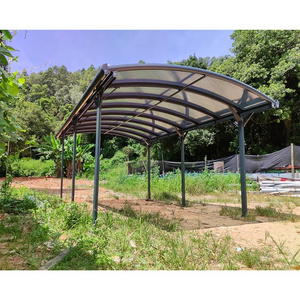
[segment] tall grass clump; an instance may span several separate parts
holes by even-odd
[[[147,187],[147,178],[142,175],[127,175],[127,169],[126,164],[121,164],[114,167],[110,168],[105,172],[103,174],[101,179],[104,180],[104,185],[108,188],[118,192],[127,193],[139,197],[143,197],[146,191]]]
[[[216,193],[228,191],[238,191],[240,188],[240,175],[236,173],[231,173],[223,174],[212,171],[207,171],[197,174],[192,174],[186,173],[185,177],[186,193],[190,196]],[[126,165],[124,164],[111,168],[105,172],[103,176],[106,181],[105,185],[106,187],[115,191],[127,193],[140,197],[146,197],[147,189],[147,173],[140,175],[128,175]],[[172,173],[168,173],[163,176],[159,175],[158,169],[153,168],[151,175],[151,183],[152,197],[158,200],[169,202],[172,201],[180,201],[179,196],[181,192],[181,171],[178,169]]]
[[[217,192],[222,192],[230,190],[238,190],[240,187],[240,178],[239,174],[235,173],[229,173],[225,174],[219,173],[212,171],[206,171],[200,174],[188,175],[186,179],[186,189],[188,193],[192,195],[205,194],[209,194]]]

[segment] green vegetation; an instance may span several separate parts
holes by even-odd
[[[215,193],[221,193],[227,191],[236,191],[240,190],[240,176],[236,173],[228,173],[226,175],[212,171],[208,171],[200,174],[186,174],[186,193],[190,196],[201,195]],[[102,173],[101,179],[105,181],[101,184],[109,189],[128,194],[141,198],[146,198],[147,194],[147,174],[141,175],[127,175],[127,169],[125,164],[117,164],[119,165],[112,166]],[[154,169],[154,171],[151,175],[151,188],[153,192],[152,198],[166,203],[173,202],[182,202],[179,196],[181,193],[181,171],[178,169],[173,173],[166,174],[165,176],[160,176],[157,169]],[[252,189],[256,190],[257,184],[253,183]],[[249,184],[253,182],[250,180]]]
[[[47,176],[51,176],[54,174],[55,168],[55,164],[53,160],[44,160],[38,159],[40,160],[33,159],[26,157],[24,157],[20,159],[15,159],[11,162],[10,169],[11,167],[10,174],[14,177],[25,177],[32,176],[36,177]]]
[[[228,235],[218,237],[211,232],[202,233],[182,231],[181,220],[176,219],[168,220],[157,214],[146,213],[134,211],[128,202],[119,210],[103,212],[99,213],[96,225],[92,227],[92,216],[86,204],[67,203],[55,196],[51,196],[25,188],[13,189],[1,186],[1,200],[5,196],[7,201],[30,201],[33,205],[22,210],[6,213],[4,207],[0,207],[0,236],[1,242],[0,269],[37,269],[64,249],[70,248],[69,253],[57,264],[51,269],[58,270],[210,270],[236,270],[248,268],[257,270],[292,269],[299,265],[296,256],[287,254],[283,245],[276,244],[277,252],[267,245],[260,249],[243,248],[240,252],[236,250],[236,246]],[[18,260],[18,264],[12,264]]]
[[[242,220],[243,219],[247,220],[252,221],[256,220],[258,216],[269,217],[267,218],[273,221],[290,221],[295,222],[300,220],[300,217],[290,214],[285,214],[277,211],[277,210],[270,206],[266,208],[260,206],[256,206],[255,210],[249,209],[245,218],[241,217],[242,213],[242,212],[241,208],[232,207],[228,207],[226,206],[221,208],[220,215],[230,216],[231,218],[236,219]]]
[[[169,63],[189,66],[206,69],[230,76],[257,88],[271,97],[280,101],[280,109],[272,109],[264,113],[257,113],[250,118],[245,133],[246,154],[266,154],[284,148],[292,143],[300,145],[299,114],[299,60],[300,30],[236,30],[232,35],[232,56],[204,58],[191,55],[182,61]],[[70,73],[65,66],[54,66],[43,72],[27,74],[26,70],[19,74],[9,74],[9,64],[16,60],[12,55],[13,48],[6,46],[6,42],[11,40],[13,35],[5,29],[1,33],[1,72],[0,90],[5,92],[5,98],[1,98],[1,111],[5,112],[5,116],[0,116],[0,121],[4,127],[0,137],[2,152],[21,153],[20,157],[32,155],[32,158],[39,158],[40,153],[26,149],[26,141],[33,141],[39,146],[45,143],[44,138],[56,133],[80,99],[89,84],[99,69],[93,66]],[[190,132],[185,140],[186,154],[186,161],[201,161],[209,154],[208,159],[215,159],[237,153],[238,149],[237,129],[233,122],[228,122]],[[119,151],[119,159],[134,160],[145,155],[145,149],[134,141],[120,137],[104,135],[101,142],[102,154],[104,159],[110,159]],[[171,137],[155,144],[152,148],[152,158],[156,160],[162,160],[180,161],[180,140],[176,137]],[[94,144],[95,134],[82,135],[82,145]],[[91,155],[94,156],[94,149],[91,149]],[[5,172],[0,168],[3,177]],[[20,132],[21,127],[25,130]]]
[[[93,144],[89,144],[85,145],[82,144],[82,135],[79,134],[76,139],[76,148],[75,167],[76,173],[82,175],[83,172],[86,172],[87,177],[91,173],[91,169],[94,169],[94,159],[90,151],[94,146]],[[43,155],[44,159],[52,159],[55,163],[55,175],[60,178],[61,174],[61,165],[62,145],[60,140],[55,138],[51,132],[50,135],[45,137],[45,141],[36,151]],[[64,143],[64,176],[70,178],[72,175],[73,145],[73,137],[68,137]]]
[[[0,192],[0,210],[6,213],[10,213],[15,214],[21,213],[25,214],[27,213],[32,209],[33,209],[37,208],[37,204],[34,202],[35,198],[25,197],[23,199],[19,199],[19,198],[10,187],[10,186],[12,182],[12,177],[9,177],[8,179],[2,182],[2,184]]]
[[[7,30],[0,30],[0,158],[5,152],[5,143],[11,141],[17,142],[21,138],[20,133],[22,129],[21,128],[12,112],[12,108],[16,105],[18,98],[19,89],[24,82],[24,78],[17,78],[17,72],[13,74],[8,72],[8,68],[9,62],[13,60],[15,61],[18,59],[13,57],[12,52],[16,50],[11,47],[6,45],[7,41],[11,41],[12,37],[11,33]]]
[[[9,65],[18,59],[11,54],[15,50],[6,43],[12,40],[12,33],[6,30],[0,30],[0,176],[7,176],[0,189],[0,269],[36,269],[66,248],[70,248],[70,253],[53,269],[66,270],[147,270],[151,269],[168,270],[204,270],[208,269],[231,270],[248,268],[253,269],[290,269],[298,267],[297,254],[290,256],[284,251],[284,244],[279,244],[271,237],[277,248],[277,252],[266,246],[261,250],[247,248],[237,252],[230,236],[217,237],[212,233],[199,234],[183,231],[180,219],[168,220],[158,213],[153,214],[134,211],[127,202],[122,209],[100,213],[96,225],[92,227],[92,218],[87,206],[74,203],[68,204],[59,198],[22,188],[16,189],[11,188],[12,176],[38,176],[59,175],[62,144],[53,137],[75,106],[98,71],[94,66],[71,73],[65,66],[54,66],[43,72],[28,74],[25,70],[20,74],[9,72]],[[172,63],[203,68],[230,76],[246,83],[280,101],[280,109],[256,114],[249,119],[245,133],[246,153],[263,154],[278,150],[292,143],[300,144],[299,94],[300,30],[236,30],[232,36],[234,56],[206,58],[198,58],[194,55],[182,61]],[[145,159],[147,149],[134,141],[114,136],[105,135],[102,139],[101,178],[104,186],[117,191],[145,198],[147,190],[147,174],[127,176],[126,162]],[[231,122],[189,132],[186,139],[186,161],[201,161],[209,152],[211,160],[238,152],[237,127]],[[186,192],[188,197],[210,194],[221,195],[215,202],[226,203],[226,192],[240,190],[239,174],[222,175],[214,172],[204,172],[198,176],[186,175]],[[158,170],[154,168],[151,178],[152,198],[165,203],[180,202],[181,176],[178,170],[163,177],[159,177]],[[91,178],[94,171],[94,134],[88,135],[78,135],[76,157],[76,173]],[[180,160],[180,140],[176,137],[172,137],[152,145],[152,160]],[[247,217],[249,221],[264,217],[273,220],[297,221],[294,215],[281,213],[273,207],[286,200],[269,197],[270,207],[250,210]],[[64,173],[68,178],[72,171],[73,141],[71,136],[65,140],[65,158]],[[235,219],[240,219],[241,209],[224,207],[220,213]],[[289,203],[299,205],[299,199],[288,199]],[[194,201],[188,200],[187,204],[192,205]],[[258,187],[251,182],[253,190]]]

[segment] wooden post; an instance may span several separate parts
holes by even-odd
[[[294,178],[295,176],[294,171],[295,173],[294,164],[294,146],[292,142],[291,145],[291,178]]]

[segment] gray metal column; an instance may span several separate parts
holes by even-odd
[[[76,134],[77,126],[77,121],[75,121],[74,124],[74,132],[73,137],[74,135],[73,142],[73,154],[72,171],[72,192],[71,201],[74,202],[75,192],[75,173],[76,155],[76,144],[77,132]]]
[[[240,122],[238,122],[239,140],[239,165],[240,173],[241,191],[242,211],[242,216],[245,217],[247,213],[247,201],[246,182],[245,162],[245,155],[244,136],[244,120],[242,116]]]
[[[61,141],[62,147],[61,162],[61,181],[60,192],[60,196],[62,199],[63,191],[63,172],[64,156],[64,136],[62,136],[62,143]]]
[[[184,140],[184,136],[179,137],[181,138],[181,172],[182,190],[182,207],[184,207],[186,206],[185,199],[185,157]]]
[[[95,102],[97,110],[96,132],[95,153],[95,161],[94,182],[94,188],[93,209],[93,223],[94,225],[97,219],[98,204],[99,184],[99,180],[100,160],[100,153],[101,133],[101,106],[100,108],[101,102],[101,92],[98,98]]]
[[[150,159],[151,157],[150,153],[151,147],[149,143],[148,146],[148,162],[147,166],[148,178],[148,198],[146,199],[151,200],[151,163]]]

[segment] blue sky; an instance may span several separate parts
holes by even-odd
[[[11,63],[11,71],[21,71],[25,68],[29,73],[43,71],[55,65],[59,66],[65,65],[69,71],[73,72],[83,68],[87,68],[92,64],[96,67],[100,66],[105,63],[113,65],[138,63],[141,59],[147,63],[167,63],[168,60],[173,61],[180,61],[194,54],[198,57],[219,57],[227,54],[231,54],[230,50],[232,43],[230,36],[233,32],[232,30],[25,30],[19,30],[12,41],[11,46],[19,51],[13,54],[19,57],[17,63]]]

